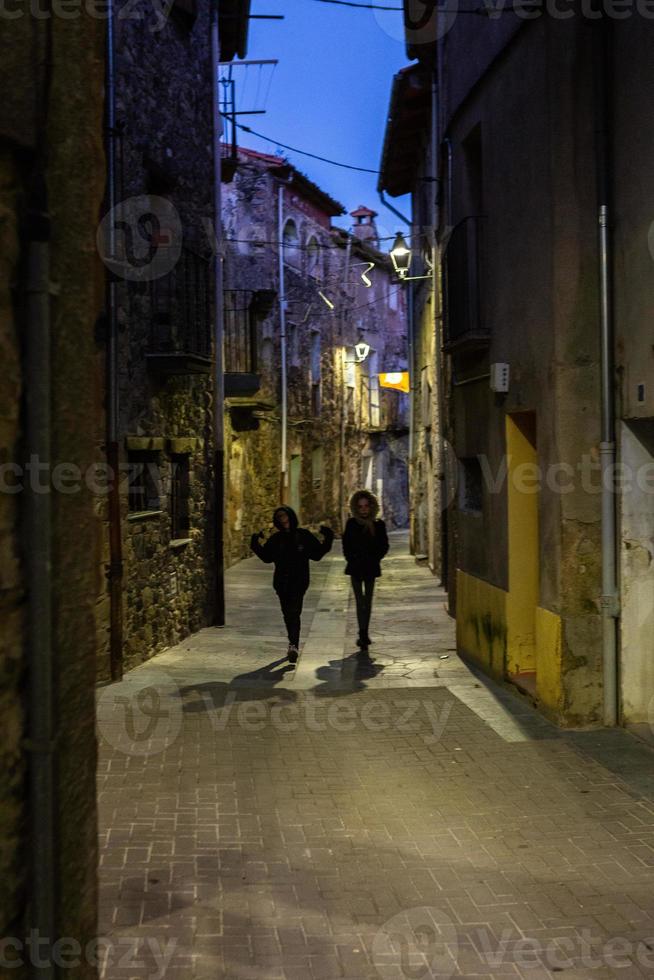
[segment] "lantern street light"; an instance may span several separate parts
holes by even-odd
[[[393,246],[390,252],[390,257],[395,271],[401,282],[432,278],[432,274],[417,276],[409,276],[412,256],[412,252],[400,231],[398,232],[395,239]]]
[[[366,342],[360,342],[355,345],[355,351],[358,362],[364,361],[368,355],[370,351],[370,347]]]

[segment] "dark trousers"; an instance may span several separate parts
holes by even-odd
[[[351,580],[356,602],[357,618],[360,638],[367,638],[372,608],[373,594],[375,581],[374,578],[362,580],[352,577]]]
[[[303,604],[304,593],[294,593],[286,594],[278,593],[278,595],[284,620],[286,627],[289,643],[297,647],[299,645],[301,622],[301,616]]]

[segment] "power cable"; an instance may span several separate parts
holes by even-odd
[[[381,171],[356,166],[332,160],[313,153],[290,146],[257,132],[247,125],[240,123],[236,123],[237,128],[249,133],[265,141],[295,153],[335,166],[350,170],[378,175]],[[284,161],[280,160],[280,164]]]
[[[397,12],[402,12],[403,8],[398,6],[387,6],[375,4],[352,2],[352,0],[316,0],[316,2],[329,3],[349,7],[364,9],[372,9]]]

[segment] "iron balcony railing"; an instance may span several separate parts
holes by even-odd
[[[468,216],[457,224],[453,230],[446,247],[444,263],[445,337],[447,347],[463,346],[469,343],[483,345],[489,341],[490,335],[484,319],[483,296],[483,216]]]

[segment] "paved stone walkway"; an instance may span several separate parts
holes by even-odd
[[[654,977],[654,752],[622,731],[560,733],[517,697],[471,672],[454,653],[454,629],[432,575],[409,557],[404,536],[395,534],[374,603],[372,664],[357,662],[355,618],[339,548],[316,567],[303,621],[303,650],[295,671],[282,659],[286,645],[269,567],[252,558],[228,573],[229,625],[203,631],[99,692],[101,863],[101,920],[105,980],[154,977],[218,980],[301,980],[476,977],[540,979],[562,975],[565,980]]]

